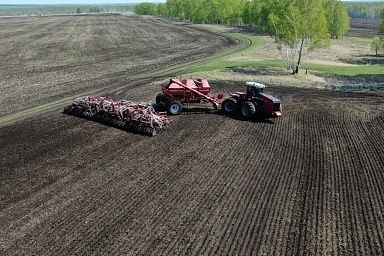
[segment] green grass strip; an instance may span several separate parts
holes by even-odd
[[[210,71],[223,69],[233,67],[247,65],[247,63],[235,61],[229,61],[228,59],[239,55],[243,55],[249,52],[253,51],[257,48],[263,45],[263,43],[261,39],[254,36],[241,35],[234,33],[224,33],[227,35],[232,36],[237,38],[241,37],[246,39],[252,42],[250,46],[244,49],[233,48],[227,51],[222,52],[214,56],[207,58],[204,62],[200,63],[193,64],[189,66],[187,72],[191,72]]]
[[[382,65],[362,65],[350,66],[328,65],[319,64],[313,63],[308,64],[308,70],[310,70],[338,76],[345,76],[372,75],[384,75],[384,69]],[[228,61],[227,58],[219,58],[203,64],[191,66],[189,69],[192,72],[211,71],[237,67],[260,67],[281,68],[285,68],[281,59],[267,60],[259,61],[251,62],[253,61],[244,62]],[[305,64],[302,64],[300,70],[305,70]]]
[[[68,100],[68,101],[63,102],[50,105],[28,111],[29,110],[24,111],[21,113],[2,118],[0,120],[0,124],[2,124],[8,122],[25,117],[39,113],[44,111],[68,104],[72,103],[73,102],[72,100]]]
[[[229,61],[228,59],[237,55],[257,50],[257,48],[263,45],[263,41],[256,36],[245,35],[240,33],[227,32],[213,27],[201,25],[194,25],[202,28],[227,35],[237,38],[245,38],[251,41],[252,45],[245,49],[233,53],[233,49],[214,56],[207,61],[200,64],[191,65],[188,69],[189,72],[196,72],[222,70],[228,68],[252,66],[253,67],[258,67],[285,68],[281,59],[257,61]],[[384,74],[384,69],[382,65],[357,65],[351,66],[329,65],[318,64],[309,62],[308,70],[316,71],[328,74],[340,76],[344,76],[373,75],[379,75]],[[302,61],[301,70],[305,70],[305,63]]]
[[[346,76],[369,75],[377,75],[384,74],[384,70],[383,66],[379,65],[364,65],[350,66],[328,65],[319,64],[313,63],[308,64],[308,70],[316,71],[329,74],[341,76]],[[255,62],[241,63],[237,63],[241,66],[267,67],[283,67],[282,60],[264,60],[266,61]],[[305,64],[301,65],[301,70],[305,70]]]

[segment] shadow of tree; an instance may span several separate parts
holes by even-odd
[[[384,65],[384,55],[358,55],[360,56],[356,56],[356,58],[341,59],[341,61],[349,64],[362,65]]]
[[[383,91],[384,89],[384,74],[378,74],[374,75],[366,75],[344,76],[333,76],[332,79],[333,81],[337,81],[337,83],[329,83],[328,87],[329,89],[344,90],[369,90],[378,91],[376,90]]]
[[[279,74],[281,74],[281,69],[279,70],[267,67],[250,68],[244,67],[234,67],[229,69],[230,70],[233,72],[247,75],[256,76],[269,76],[267,75],[273,76]]]

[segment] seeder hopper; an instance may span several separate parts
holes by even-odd
[[[210,86],[206,78],[198,78],[196,79],[188,78],[180,80],[175,78],[173,78],[162,84],[162,92],[156,96],[156,108],[165,108],[169,115],[177,115],[181,113],[183,104],[188,103],[212,103],[214,108],[218,109],[222,102],[223,94],[219,93],[216,98],[216,96],[210,94],[211,90]]]

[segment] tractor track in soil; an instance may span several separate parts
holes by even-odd
[[[5,255],[294,255],[382,255],[384,251],[384,198],[383,150],[384,136],[384,95],[379,93],[358,93],[303,89],[277,86],[270,84],[266,91],[283,102],[283,117],[275,122],[263,121],[244,121],[224,116],[212,109],[195,108],[191,106],[179,116],[174,116],[174,123],[154,137],[141,136],[83,119],[63,114],[56,108],[0,126],[0,163],[0,254]],[[159,91],[158,85],[149,85],[139,79],[125,88],[125,82],[115,82],[117,91],[106,90],[114,98],[151,100]],[[220,91],[227,95],[231,92],[243,90],[243,81],[210,81],[214,94]]]

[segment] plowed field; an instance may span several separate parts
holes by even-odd
[[[359,37],[368,38],[372,38],[378,36],[379,36],[379,26],[380,20],[360,19],[356,19],[356,18],[350,20],[350,28],[347,34],[347,36]]]
[[[153,137],[143,136],[61,113],[61,108],[51,110],[0,127],[0,255],[384,255],[384,149],[384,98],[383,94],[338,92],[275,86],[271,84],[266,91],[282,100],[284,117],[275,122],[247,122],[224,116],[211,109],[187,109],[164,131]],[[159,88],[139,79],[130,86],[109,92],[114,99],[153,100]],[[243,89],[243,81],[211,81],[214,93],[221,91],[226,95]],[[110,81],[112,85],[121,86],[123,81]],[[213,42],[223,40],[212,35]]]

